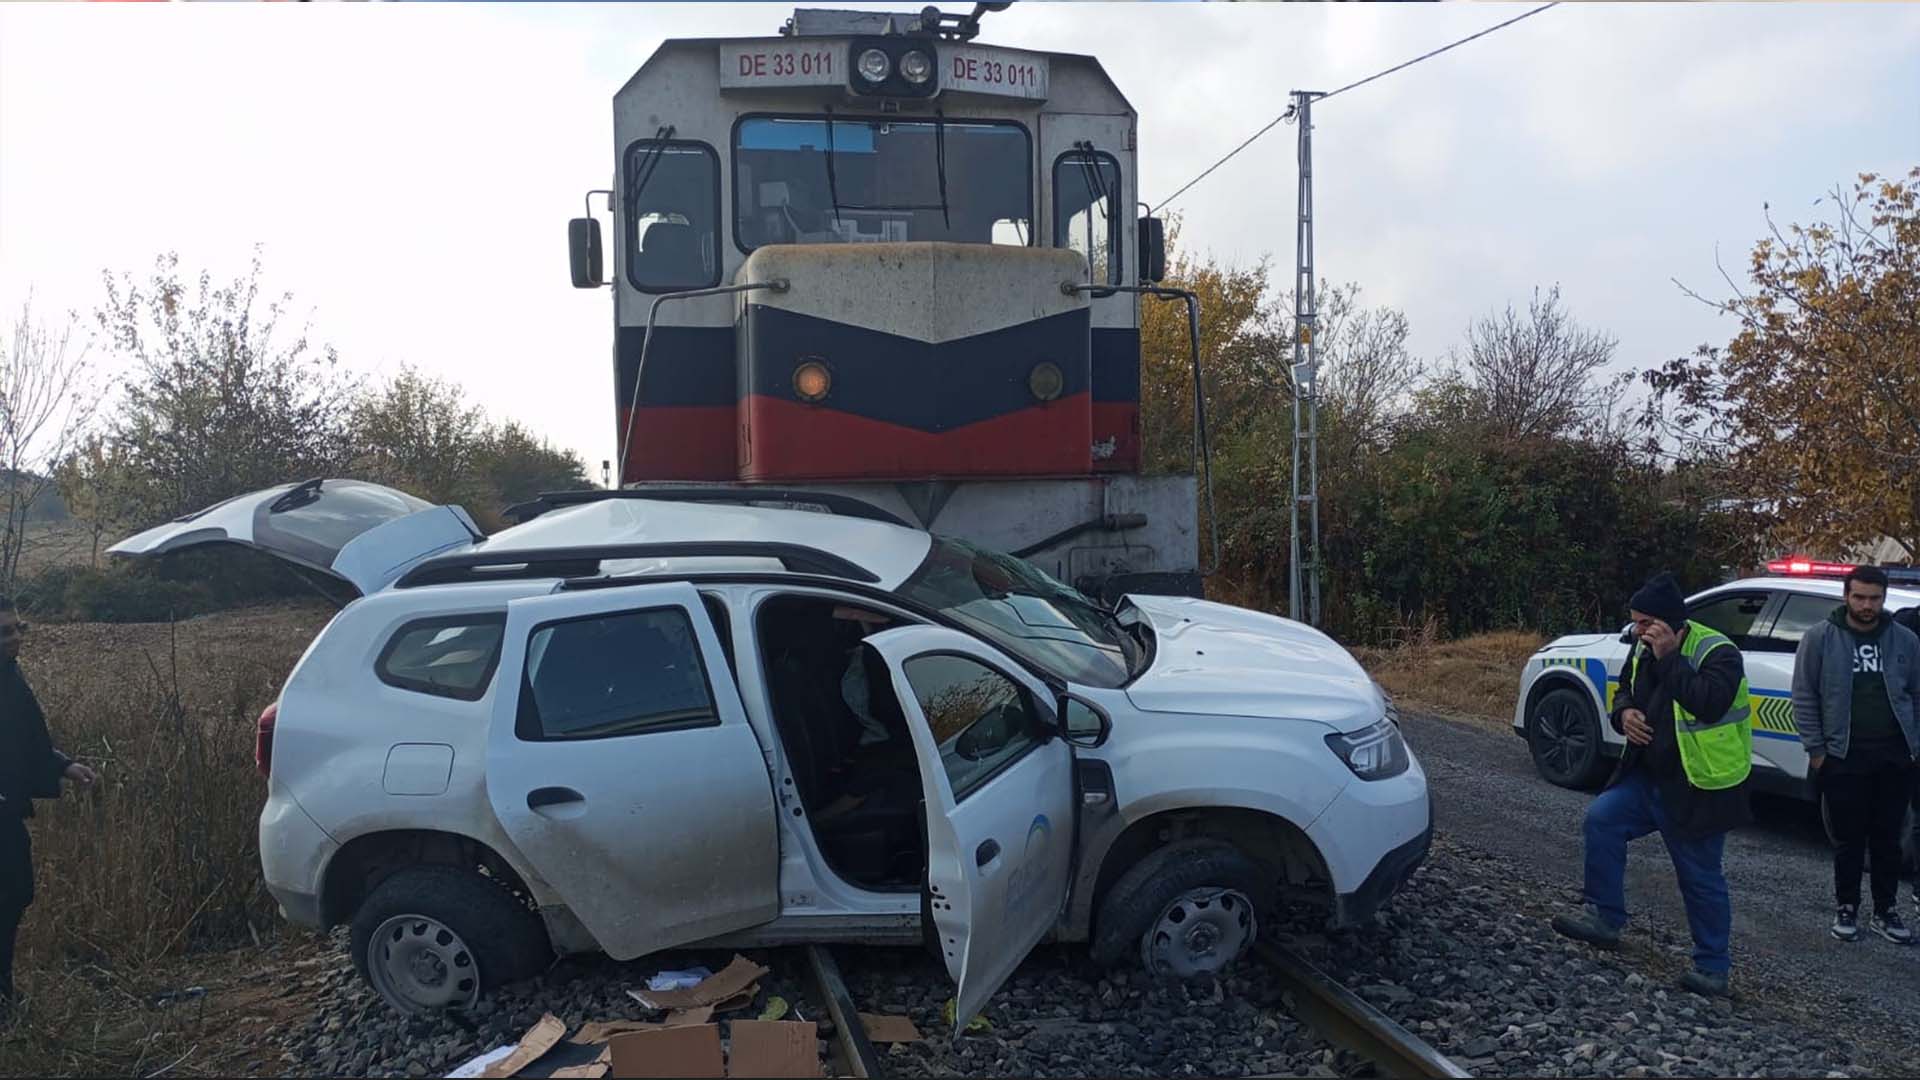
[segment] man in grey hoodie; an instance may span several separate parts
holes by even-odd
[[[1900,945],[1914,942],[1896,909],[1902,821],[1915,784],[1915,766],[1920,757],[1920,638],[1884,612],[1888,576],[1877,567],[1855,567],[1844,582],[1844,602],[1826,621],[1807,628],[1796,653],[1792,698],[1796,726],[1809,758],[1809,769],[1825,801],[1836,840],[1835,867],[1836,916],[1830,932],[1841,941],[1857,941],[1863,860],[1871,849],[1871,890],[1875,908],[1869,929]]]

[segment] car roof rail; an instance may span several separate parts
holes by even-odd
[[[696,541],[641,543],[461,553],[427,560],[405,573],[392,587],[403,588],[456,583],[544,578],[583,578],[599,574],[602,560],[734,557],[777,559],[791,572],[815,574],[871,584],[880,580],[877,574],[836,554],[803,545],[780,542],[744,541]]]
[[[800,509],[818,507],[836,516],[858,518],[909,528],[917,528],[895,514],[858,498],[842,494],[779,488],[750,488],[679,486],[611,489],[590,489],[544,492],[532,499],[507,507],[502,513],[518,525],[557,508],[616,499],[628,499],[745,505],[766,502],[798,503]]]

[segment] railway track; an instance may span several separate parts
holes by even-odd
[[[1296,953],[1281,946],[1263,942],[1255,946],[1255,953],[1281,980],[1293,1015],[1332,1045],[1353,1053],[1372,1063],[1382,1075],[1407,1078],[1461,1078],[1471,1076],[1465,1070]],[[804,947],[813,998],[834,1024],[829,1065],[833,1076],[879,1079],[886,1075],[883,1059],[866,1035],[853,1000],[830,949],[818,945]]]

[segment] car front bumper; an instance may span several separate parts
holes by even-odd
[[[1430,853],[1432,838],[1432,798],[1428,795],[1428,825],[1417,836],[1387,853],[1358,887],[1350,892],[1335,894],[1331,915],[1331,926],[1336,929],[1350,928],[1367,921],[1382,904],[1402,887]]]

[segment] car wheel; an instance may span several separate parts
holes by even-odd
[[[1112,967],[1133,956],[1147,973],[1160,977],[1183,978],[1220,973],[1232,965],[1257,939],[1259,917],[1272,909],[1275,890],[1272,876],[1239,850],[1218,840],[1175,843],[1150,853],[1120,876],[1101,901],[1091,948],[1095,961]]]
[[[1543,777],[1556,785],[1577,789],[1590,789],[1603,779],[1612,762],[1603,748],[1599,719],[1590,699],[1583,691],[1561,686],[1546,693],[1533,706],[1528,725],[1528,742],[1536,768]]]
[[[539,917],[503,886],[477,873],[450,867],[407,868],[386,877],[359,908],[350,926],[353,961],[362,978],[394,1008],[412,1014],[471,1008],[483,991],[539,973],[550,958],[550,948]]]

